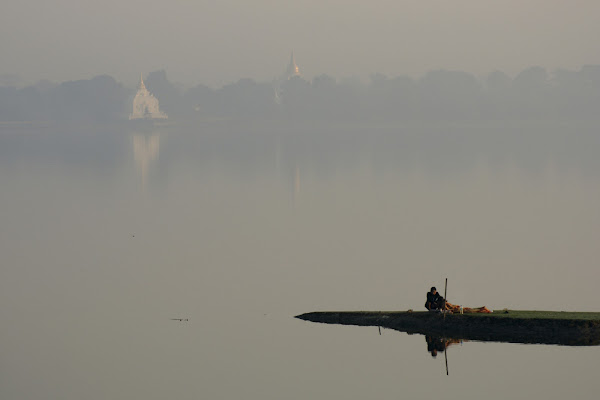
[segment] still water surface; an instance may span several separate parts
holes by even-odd
[[[454,303],[498,309],[504,308],[597,311],[600,249],[600,139],[595,130],[578,123],[551,124],[535,123],[343,128],[222,123],[191,128],[173,127],[151,130],[117,127],[0,127],[0,320],[0,399],[390,399],[471,399],[598,399],[597,369],[600,347],[572,347],[466,342],[448,347],[449,377],[446,373],[443,352],[433,359],[424,336],[374,328],[324,325],[293,319],[294,315],[317,310],[421,310],[428,287],[449,280],[448,299]],[[185,323],[170,318],[190,318]]]

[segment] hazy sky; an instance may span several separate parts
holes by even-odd
[[[355,76],[365,77],[375,71],[392,76],[407,74],[416,77],[429,70],[442,68],[464,70],[482,76],[497,68],[512,75],[531,65],[542,65],[551,71],[557,68],[577,69],[586,64],[600,64],[600,23],[600,2],[596,0],[507,0],[497,1],[463,0],[394,1],[388,0],[304,0],[300,1],[240,0],[205,1],[179,0],[105,0],[101,1],[79,0],[2,0],[0,16],[0,74],[18,73],[27,80],[49,79],[58,81],[89,78],[99,74],[108,74],[127,84],[135,83],[140,73],[165,68],[171,80],[192,84],[202,83],[217,86],[245,77],[268,81],[282,73],[293,48],[302,72],[307,79],[324,72],[336,77]]]

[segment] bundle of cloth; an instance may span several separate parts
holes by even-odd
[[[482,307],[473,308],[467,307],[463,307],[462,310],[463,313],[491,313],[493,312],[484,306]],[[450,311],[453,313],[460,313],[461,306],[459,305],[455,305],[446,301],[445,304],[445,310]]]

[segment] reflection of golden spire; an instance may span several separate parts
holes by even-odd
[[[299,199],[300,192],[301,188],[300,183],[300,169],[298,165],[296,163],[293,179],[293,185],[291,193],[292,207],[294,207],[295,209],[296,203]]]
[[[294,181],[294,197],[298,196],[300,192],[300,171],[298,166],[296,166]]]

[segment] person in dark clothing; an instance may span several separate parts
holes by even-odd
[[[427,294],[427,300],[424,306],[430,311],[443,310],[445,307],[445,300],[437,291],[435,287],[432,287],[430,291]]]

